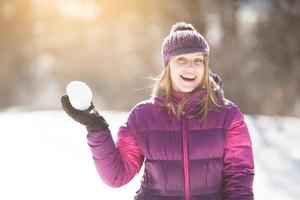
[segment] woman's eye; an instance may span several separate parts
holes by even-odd
[[[204,61],[201,59],[197,59],[196,58],[195,63],[202,63]]]
[[[186,63],[186,59],[182,58],[178,58],[177,60],[178,62],[184,64],[182,63]]]

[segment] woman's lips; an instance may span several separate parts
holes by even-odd
[[[195,77],[188,77],[180,75],[181,78],[186,81],[192,81],[196,79],[196,75]]]

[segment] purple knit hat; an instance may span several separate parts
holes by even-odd
[[[199,52],[203,53],[208,59],[209,53],[209,46],[207,42],[203,36],[198,32],[196,30],[193,26],[192,24],[188,24],[184,22],[179,22],[172,26],[172,27],[169,35],[165,38],[163,42],[161,51],[163,63],[164,68],[165,67],[172,56],[176,56],[181,54],[185,54]]]

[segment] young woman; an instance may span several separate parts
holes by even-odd
[[[163,68],[162,72],[153,88],[152,98],[139,103],[130,111],[128,119],[124,126],[120,127],[116,144],[113,140],[107,123],[102,116],[98,114],[93,105],[87,111],[79,111],[72,108],[67,95],[61,98],[63,108],[70,117],[86,126],[88,133],[87,137],[96,167],[102,180],[111,187],[119,187],[129,182],[139,171],[144,162],[145,168],[140,188],[135,197],[135,200],[252,200],[254,197],[252,188],[254,175],[254,166],[251,139],[242,113],[235,104],[224,98],[220,78],[211,72],[208,66],[209,47],[204,37],[194,29],[192,25],[181,22],[174,25],[162,45],[162,54]]]

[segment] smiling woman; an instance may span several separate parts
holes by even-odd
[[[111,187],[120,187],[128,183],[140,170],[144,162],[144,173],[140,188],[136,193],[134,200],[202,200],[206,199],[223,200],[239,199],[248,200],[253,200],[253,193],[252,188],[254,173],[254,165],[251,140],[243,115],[235,104],[224,98],[220,78],[209,70],[208,63],[209,47],[203,36],[195,30],[193,26],[182,22],[174,25],[170,33],[165,39],[162,45],[163,70],[153,89],[153,98],[138,103],[130,112],[126,123],[119,128],[117,142],[114,142],[107,122],[96,110],[92,103],[88,110],[82,111],[75,110],[71,105],[68,96],[62,96],[63,109],[75,120],[86,126],[88,133],[88,141],[98,173],[104,182]]]

